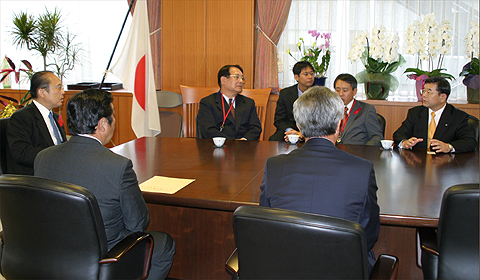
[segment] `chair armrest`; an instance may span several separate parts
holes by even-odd
[[[135,232],[126,237],[114,246],[106,255],[103,259],[99,261],[100,267],[100,275],[99,279],[143,279],[147,278],[150,269],[151,259],[153,251],[153,238],[150,233],[140,232]]]
[[[2,274],[3,275],[1,267],[3,253],[3,249],[4,241],[3,242],[4,237],[4,233],[2,230],[0,233],[0,274]]]
[[[417,228],[417,233],[420,243],[420,245],[422,252],[427,252],[434,255],[439,256],[438,247],[437,243],[436,232],[434,228]]]
[[[396,278],[398,271],[398,258],[394,256],[388,255],[380,255],[377,260],[374,266],[371,274],[370,279],[396,279]]]
[[[438,260],[439,254],[438,249],[436,232],[434,228],[417,228],[417,233],[418,243],[420,247],[421,251],[421,257],[420,259],[422,271],[425,279],[437,279],[438,271]]]
[[[232,253],[228,259],[225,265],[228,272],[232,274],[232,279],[239,279],[238,268],[238,258],[237,247]]]

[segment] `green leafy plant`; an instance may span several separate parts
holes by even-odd
[[[66,72],[73,69],[75,64],[79,62],[81,49],[78,44],[73,43],[76,36],[68,32],[64,32],[64,27],[62,21],[61,11],[56,9],[52,13],[46,9],[45,13],[41,14],[36,18],[26,12],[14,13],[13,20],[13,30],[10,32],[13,37],[13,43],[20,49],[25,48],[29,50],[37,51],[43,59],[44,70],[47,70],[47,67],[53,67],[55,73],[59,76],[62,81],[65,76]]]

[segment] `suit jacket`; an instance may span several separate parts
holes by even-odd
[[[374,106],[360,101],[356,100],[354,105],[352,106],[350,114],[341,137],[341,144],[371,145],[380,145],[380,140],[384,140],[382,129],[378,120],[377,114]]]
[[[105,227],[109,250],[118,242],[131,233],[145,230],[149,221],[149,213],[141,193],[131,160],[116,154],[112,152],[95,139],[81,136],[72,136],[70,140],[59,145],[48,148],[40,152],[35,160],[34,168],[36,176],[75,184],[83,187],[91,191],[97,199]]]
[[[13,158],[12,166],[14,174],[34,175],[33,166],[36,155],[42,150],[46,148],[54,145],[50,133],[40,112],[33,102],[28,105],[15,112],[11,117],[7,127],[7,138],[11,154]],[[54,119],[62,136],[63,141],[67,140],[64,127],[59,125],[58,121],[59,115],[54,113]]]
[[[376,193],[377,189],[375,175],[372,162],[352,155],[336,148],[332,142],[324,138],[312,138],[305,143],[303,147],[294,150],[289,154],[280,155],[272,157],[267,160],[261,187],[260,206],[280,208],[344,218],[359,223],[364,229],[366,234],[368,250],[372,249],[378,237],[380,225],[379,210]]]
[[[458,153],[474,151],[477,144],[474,134],[468,123],[468,114],[460,110],[449,104],[447,104],[442,114],[438,124],[433,138],[452,145],[455,149],[455,152]],[[423,105],[411,108],[408,112],[407,117],[400,127],[394,133],[394,140],[397,145],[403,140],[413,137],[425,139],[423,141],[418,143],[413,147],[427,148],[427,137],[428,129],[429,109]]]
[[[274,124],[277,129],[275,133],[271,137],[270,135],[269,141],[284,141],[284,133],[287,128],[292,128],[298,131],[297,125],[293,115],[293,105],[298,97],[298,84],[280,90],[279,97],[277,102],[277,106],[275,111]]]
[[[230,111],[225,122],[224,129],[220,133],[220,128],[223,122],[223,112],[222,101],[225,107],[225,113],[227,113],[229,106],[222,96],[221,92],[219,91],[201,99],[197,118],[198,128],[204,138],[225,137],[228,139],[239,139],[244,137],[248,140],[258,140],[262,131],[261,124],[257,114],[254,100],[245,96],[238,94],[235,101],[235,119]]]

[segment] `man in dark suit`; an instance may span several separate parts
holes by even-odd
[[[354,76],[347,74],[339,74],[334,82],[334,87],[336,92],[342,100],[346,109],[344,112],[344,119],[341,126],[339,139],[337,139],[337,143],[342,144],[371,145],[380,145],[380,140],[384,140],[383,133],[377,115],[375,108],[373,105],[359,101],[354,98],[357,92],[357,81]]]
[[[299,61],[294,65],[293,70],[294,77],[297,82],[295,85],[285,88],[280,91],[276,109],[275,111],[274,124],[277,130],[269,139],[269,141],[288,141],[287,134],[296,134],[302,137],[298,130],[293,114],[293,105],[296,99],[314,84],[314,72],[313,67],[308,61]]]
[[[376,193],[377,189],[375,175],[372,162],[349,154],[335,147],[335,142],[340,132],[340,124],[343,118],[344,106],[339,96],[327,88],[314,86],[301,95],[294,104],[293,111],[296,122],[306,142],[303,146],[287,154],[272,157],[267,160],[262,183],[259,202],[260,206],[279,208],[339,217],[357,222],[365,229],[370,267],[374,266],[375,258],[372,249],[378,237],[380,225],[379,210]]]
[[[254,100],[240,94],[242,92],[244,83],[246,78],[243,74],[243,69],[238,65],[225,65],[218,71],[218,83],[220,91],[203,98],[200,102],[197,118],[198,126],[199,131],[204,138],[223,137],[229,139],[252,140],[258,140],[262,130],[261,124],[257,114]]]
[[[414,107],[409,110],[406,119],[398,129],[394,132],[394,142],[401,148],[410,149],[414,147],[428,148],[437,153],[460,153],[474,151],[477,144],[473,131],[468,124],[468,114],[446,103],[451,90],[449,82],[445,78],[439,77],[433,77],[426,80],[423,91],[423,105]]]
[[[105,228],[109,250],[125,237],[134,232],[145,231],[149,222],[149,213],[141,193],[131,160],[116,154],[103,146],[110,141],[114,133],[115,123],[113,100],[111,93],[96,89],[90,89],[73,95],[67,105],[67,124],[69,130],[73,135],[69,141],[56,146],[45,149],[38,154],[34,162],[35,176],[76,184],[90,190],[94,195],[98,202]],[[171,267],[175,251],[175,244],[173,240],[168,234],[161,232],[150,232],[154,238],[154,250],[148,279],[165,279]]]
[[[59,120],[58,114],[54,113],[52,110],[59,107],[63,104],[64,94],[63,86],[61,81],[54,73],[47,71],[42,71],[34,74],[31,79],[31,84],[30,91],[33,102],[21,109],[15,112],[11,117],[7,127],[7,138],[10,152],[13,158],[12,166],[14,174],[33,175],[33,165],[36,155],[42,150],[48,147],[58,144],[67,140],[63,124]]]

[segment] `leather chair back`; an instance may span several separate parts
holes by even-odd
[[[3,238],[4,242],[1,260],[1,270],[6,279],[99,279],[99,262],[107,251],[107,242],[101,214],[95,197],[87,190],[81,187],[69,184],[31,176],[3,175],[0,178],[0,216],[3,226]]]
[[[363,228],[357,223],[343,219],[320,215],[287,210],[254,206],[240,206],[234,213],[233,219],[238,256],[238,270],[240,279],[368,279],[368,272],[366,238]]]
[[[382,129],[383,136],[385,139],[385,134],[386,122],[385,118],[380,114],[377,113],[377,117],[380,124],[381,129]]]
[[[469,114],[468,124],[472,130],[473,130],[476,141],[476,148],[475,148],[477,151],[479,144],[479,119],[474,116],[470,115]]]
[[[437,236],[439,256],[438,259],[438,279],[479,279],[479,184],[464,184],[450,187],[445,193],[442,202]]]
[[[14,173],[13,172],[13,168],[11,164],[11,163],[13,159],[9,150],[9,148],[6,134],[8,122],[9,122],[10,118],[3,118],[1,119],[0,120],[0,174]]]

